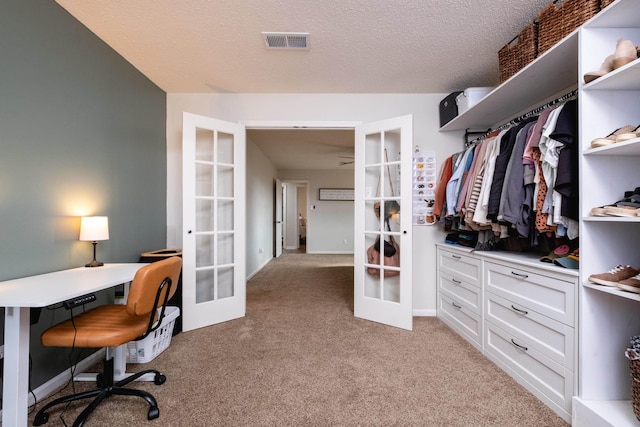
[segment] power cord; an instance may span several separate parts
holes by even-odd
[[[73,363],[72,357],[75,346],[76,339],[77,335],[77,329],[75,324],[73,311],[73,307],[69,308],[70,314],[70,318],[74,331],[74,335],[71,348],[69,352],[68,361],[69,363],[70,379],[65,388],[71,383],[72,394],[76,394],[75,383],[75,371],[80,359],[81,351],[78,352],[75,363]],[[63,425],[67,427],[66,421],[65,421],[63,416],[71,404],[73,402],[69,400],[60,413],[59,418]],[[82,305],[84,313],[84,305]]]

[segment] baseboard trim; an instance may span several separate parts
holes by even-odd
[[[336,255],[352,255],[355,253],[352,251],[311,251],[307,250],[306,254],[317,254]]]
[[[271,259],[268,259],[261,265],[246,277],[246,279],[247,281],[251,279],[254,276],[270,262],[274,259],[273,258],[269,258]]]
[[[436,317],[438,312],[434,309],[414,309],[412,313],[414,317]]]
[[[28,406],[33,406],[36,402],[36,398],[38,402],[43,400],[55,392],[69,382],[72,371],[72,367],[59,374],[40,386],[33,390],[33,394],[29,393],[28,402]],[[75,374],[82,372],[84,372],[92,366],[105,358],[105,349],[100,349],[86,358],[76,364],[74,370]],[[2,415],[2,410],[0,410],[0,419]]]

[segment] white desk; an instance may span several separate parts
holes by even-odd
[[[132,280],[137,270],[147,263],[128,263],[124,264],[106,264],[102,267],[88,268],[83,267],[0,282],[0,306],[5,307],[4,363],[2,426],[26,426],[28,417],[29,338],[30,332],[30,308],[47,306],[79,296],[109,288]]]

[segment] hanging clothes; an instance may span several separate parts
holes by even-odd
[[[578,152],[577,101],[569,99],[572,93],[518,118],[467,147],[464,151],[446,159],[436,189],[436,207],[452,229],[478,231],[478,244],[484,248],[500,247],[507,250],[525,250],[531,245],[548,245],[549,237],[565,235],[571,239],[578,235],[578,222],[571,217],[578,215],[577,184],[577,160]],[[556,106],[559,101],[567,103]]]

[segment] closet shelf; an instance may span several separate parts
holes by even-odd
[[[591,82],[583,86],[583,90],[640,90],[640,58]]]
[[[640,217],[624,217],[606,216],[602,217],[592,216],[587,216],[582,218],[583,221],[588,222],[593,222],[616,223],[640,223]]]
[[[483,98],[472,108],[464,112],[440,128],[440,131],[449,131],[471,129],[483,129],[501,124],[510,120],[531,109],[531,106],[540,105],[577,86],[578,62],[578,36],[576,30],[564,39],[499,86]]]
[[[603,155],[608,156],[636,156],[640,155],[640,137],[635,139],[616,143],[601,147],[586,149],[583,154],[587,156]]]
[[[620,290],[615,287],[611,287],[589,283],[583,283],[583,287],[584,287],[608,294],[616,296],[622,298],[636,301],[640,301],[640,294],[637,294]]]

